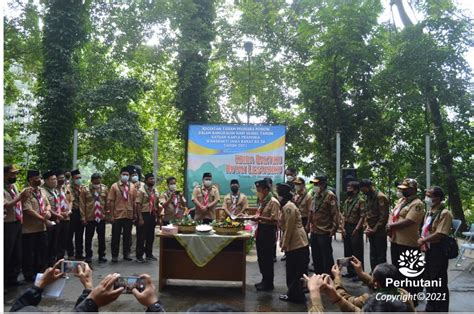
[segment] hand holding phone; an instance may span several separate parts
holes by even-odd
[[[132,294],[132,291],[135,287],[139,292],[143,292],[145,289],[145,283],[144,279],[139,277],[133,276],[123,276],[125,277],[120,277],[115,281],[114,286],[114,290],[119,288],[122,287],[124,288],[123,293],[128,294]]]
[[[338,258],[337,260],[337,264],[340,268],[344,267],[346,268],[350,265],[351,257],[345,257],[343,258]]]
[[[71,273],[76,274],[78,273],[78,265],[81,265],[84,269],[85,267],[85,262],[81,261],[70,261],[64,260],[61,264],[60,266],[61,272],[67,274]]]

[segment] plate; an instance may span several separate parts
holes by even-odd
[[[209,232],[214,229],[211,226],[207,225],[200,225],[196,226],[196,232],[201,232],[205,233]]]

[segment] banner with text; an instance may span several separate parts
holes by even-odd
[[[193,188],[197,185],[202,184],[202,175],[206,172],[212,173],[214,185],[218,187],[222,200],[224,196],[230,192],[230,179],[239,179],[241,193],[248,195],[251,206],[256,205],[255,187],[254,182],[265,177],[272,178],[274,185],[284,181],[285,159],[285,135],[286,127],[281,125],[215,124],[217,125],[189,125],[188,132],[186,182],[187,182],[186,193],[189,207],[194,207],[191,201]]]

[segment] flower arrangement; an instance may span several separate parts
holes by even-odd
[[[194,220],[188,215],[189,216],[184,216],[184,217],[173,222],[173,224],[178,226],[178,232],[181,233],[194,233],[196,230],[196,226],[199,224]]]
[[[212,225],[216,233],[224,235],[234,235],[236,234],[243,229],[244,226],[242,222],[236,221],[231,220],[228,216],[225,220],[221,221],[213,221],[211,225]]]

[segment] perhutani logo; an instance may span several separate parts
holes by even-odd
[[[416,277],[423,273],[424,269],[425,262],[425,258],[422,252],[418,250],[407,250],[402,253],[399,257],[398,263],[400,267],[399,268],[400,273],[407,277],[412,278]]]

